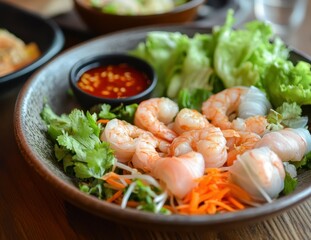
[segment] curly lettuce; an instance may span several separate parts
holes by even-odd
[[[176,32],[159,32],[155,31],[148,34],[145,42],[141,43],[133,50],[129,53],[147,61],[153,66],[157,73],[158,77],[158,83],[153,96],[167,96],[171,98],[177,98],[179,91],[185,88],[190,89],[200,88],[212,91],[213,89],[213,81],[215,78],[215,74],[212,66],[213,44],[213,39],[211,35],[207,34],[196,34],[192,37]]]
[[[302,61],[294,65],[290,60],[290,50],[280,38],[274,36],[270,24],[258,21],[253,21],[245,24],[244,28],[234,29],[235,18],[232,10],[229,10],[224,25],[214,27],[211,33],[198,33],[191,37],[178,32],[148,32],[145,42],[140,43],[131,53],[148,61],[155,68],[159,79],[154,96],[167,96],[174,99],[178,98],[178,93],[184,90],[190,92],[195,89],[199,89],[216,93],[221,90],[235,86],[255,86],[265,92],[274,107],[280,106],[283,102],[296,103],[301,106],[311,103],[311,77],[310,64]]]
[[[275,107],[280,106],[283,102],[296,103],[299,105],[307,105],[311,104],[311,71],[310,64],[306,62],[301,61],[294,65],[291,61],[285,60],[279,60],[270,65],[269,69],[267,71],[265,79],[263,81],[263,85],[269,97],[271,102]]]
[[[217,74],[223,82],[226,88],[243,85],[248,86],[254,85],[261,88],[261,82],[267,68],[273,62],[278,59],[287,59],[289,51],[281,40],[276,38],[275,40],[271,42],[272,32],[270,25],[257,21],[250,22],[246,24],[244,29],[235,30],[233,27],[234,22],[233,11],[229,11],[224,25],[215,30],[217,44],[215,49],[214,58],[214,66]]]

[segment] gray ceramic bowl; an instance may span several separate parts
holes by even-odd
[[[39,71],[26,83],[21,91],[16,104],[15,117],[15,129],[16,139],[22,153],[29,164],[50,186],[55,188],[63,197],[78,207],[109,220],[138,227],[167,230],[188,231],[206,230],[211,229],[216,230],[259,221],[277,214],[301,202],[311,196],[311,170],[299,174],[299,183],[297,188],[292,194],[278,199],[272,203],[238,212],[233,213],[219,214],[211,216],[188,216],[176,215],[166,216],[137,211],[132,209],[122,209],[118,206],[106,202],[80,192],[72,180],[63,172],[61,167],[57,164],[53,155],[52,146],[45,133],[46,128],[39,115],[45,100],[49,102],[51,106],[58,114],[66,112],[78,105],[67,93],[69,87],[68,74],[73,65],[81,58],[97,55],[99,49],[106,53],[113,52],[122,52],[135,47],[139,41],[143,41],[148,31],[154,30],[179,31],[192,36],[195,32],[209,32],[209,29],[190,26],[174,26],[157,28],[153,27],[134,30],[109,35],[92,40],[69,50],[59,56]],[[292,61],[302,60],[311,61],[292,50]],[[306,111],[310,115],[310,109]]]

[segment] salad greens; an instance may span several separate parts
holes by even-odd
[[[300,170],[298,169],[311,169],[311,152],[310,152],[306,154],[302,160],[297,162],[295,161],[291,162],[291,164],[293,164],[296,168],[296,169]]]
[[[284,59],[288,57],[288,51],[283,42],[279,39],[275,39],[275,42],[270,42],[272,35],[271,27],[265,23],[256,21],[250,22],[245,25],[245,29],[236,30],[232,29],[234,21],[233,13],[229,12],[226,22],[223,26],[216,30],[217,36],[217,43],[214,55],[214,66],[217,73],[222,80],[226,88],[227,88],[239,85],[249,86],[253,85],[260,87],[262,79],[265,75],[266,68],[277,59]]]
[[[270,65],[267,71],[266,76],[263,80],[263,85],[269,96],[272,103],[276,106],[282,105],[282,102],[294,102],[300,105],[306,105],[311,104],[311,70],[310,72],[311,65],[308,63],[302,61],[298,62],[296,66],[290,61],[286,60],[279,60]]]
[[[284,183],[284,188],[282,192],[285,195],[287,195],[294,191],[298,183],[298,182],[297,178],[293,178],[287,171],[286,173]]]
[[[100,104],[95,106],[90,110],[96,113],[98,113],[98,117],[102,119],[105,119],[110,120],[116,118],[124,120],[130,123],[133,123],[134,119],[134,115],[138,106],[138,104],[134,103],[135,104],[125,105],[122,104],[112,109],[111,110],[111,106],[108,104]]]
[[[145,184],[139,179],[138,179],[134,181],[135,186],[130,197],[130,200],[133,200],[141,203],[139,207],[137,208],[140,210],[157,213],[166,214],[170,214],[171,212],[167,209],[162,207],[161,205],[160,209],[155,202],[155,196],[160,193],[160,190],[156,188],[152,187],[152,188],[149,186]]]
[[[114,162],[114,156],[113,152],[110,148],[108,143],[100,141],[99,137],[100,131],[100,127],[96,122],[97,118],[96,114],[91,115],[88,111],[85,115],[82,110],[75,109],[68,115],[64,114],[60,116],[56,115],[52,110],[49,105],[45,105],[41,113],[41,117],[46,122],[48,129],[47,131],[52,140],[55,144],[55,153],[57,160],[63,162],[64,170],[69,173],[73,174],[78,178],[82,179],[89,178],[101,178],[105,172],[111,170]]]
[[[268,130],[273,131],[279,130],[285,128],[285,127],[294,128],[305,128],[307,125],[308,121],[308,117],[306,116],[302,116],[302,110],[300,106],[296,103],[295,102],[293,103],[283,102],[283,104],[277,108],[275,109],[277,110],[270,109],[270,111],[268,115],[267,116],[267,120],[269,124],[268,129]]]
[[[243,29],[233,29],[234,21],[233,11],[228,11],[227,19],[223,26],[214,27],[212,33],[196,34],[192,37],[178,32],[150,32],[147,36],[145,42],[141,43],[129,53],[146,60],[154,67],[158,75],[158,85],[153,96],[167,96],[174,99],[181,98],[177,95],[184,89],[191,92],[195,89],[201,89],[215,93],[226,88],[243,85],[248,86],[254,85],[264,91],[274,107],[278,107],[284,102],[295,102],[299,105],[311,104],[311,73],[310,64],[301,61],[295,65],[289,60],[289,50],[282,40],[273,35],[270,25],[257,21],[248,22]]]
[[[111,172],[116,160],[113,151],[107,142],[100,140],[101,125],[97,123],[97,118],[101,116],[106,119],[118,118],[131,120],[138,104],[133,104],[126,106],[121,106],[111,109],[110,105],[106,104],[95,106],[93,110],[99,111],[99,114],[87,112],[85,114],[82,110],[74,109],[68,114],[63,114],[59,116],[54,112],[48,104],[45,104],[41,112],[41,117],[45,122],[47,126],[47,132],[49,136],[54,144],[54,150],[57,160],[62,163],[65,172],[71,176],[76,178],[77,183],[81,191],[96,196],[101,199],[107,199],[113,195],[114,191],[110,188],[105,188],[105,182],[102,178],[104,174]],[[159,206],[155,200],[156,194],[161,191],[155,187],[147,185],[138,179],[134,179],[135,186],[130,197],[132,199],[139,201],[138,209],[165,214],[169,214],[169,211]]]
[[[111,170],[115,160],[113,152],[109,146],[109,144],[100,140],[101,125],[97,123],[98,117],[108,119],[118,118],[132,122],[137,105],[138,104],[133,104],[126,106],[121,105],[112,109],[110,105],[106,104],[95,106],[91,111],[99,111],[92,114],[88,111],[85,113],[81,110],[75,109],[67,115],[62,113],[61,117],[54,113],[50,106],[46,103],[41,113],[41,117],[45,122],[47,126],[47,132],[51,139],[55,144],[55,154],[58,161],[63,161],[64,171],[71,173],[80,179],[93,178],[100,179],[106,172]]]
[[[197,34],[192,38],[184,34],[177,32],[155,32],[157,31],[148,33],[145,43],[141,43],[133,50],[130,53],[147,61],[154,67],[158,75],[158,83],[153,96],[161,96],[165,95],[171,98],[176,98],[179,91],[184,88],[192,89],[199,88],[205,89],[211,91],[213,90],[213,77],[215,74],[213,69],[211,66],[211,54],[208,50],[213,43],[211,36],[206,34]]]
[[[210,97],[212,93],[210,91],[203,89],[192,89],[190,90],[186,88],[183,88],[178,95],[178,105],[180,109],[185,108],[195,109],[200,112],[201,110],[202,102],[209,98]]]

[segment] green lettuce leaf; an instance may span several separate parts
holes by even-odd
[[[110,105],[108,104],[101,104],[96,106],[92,108],[92,111],[97,112],[99,117],[99,118],[106,119],[110,120],[116,118],[127,121],[127,122],[132,123],[133,123],[136,110],[138,106],[138,104],[134,103],[135,104],[125,105],[122,104],[112,109]]]
[[[291,128],[305,128],[308,122],[308,117],[306,116],[301,116],[302,114],[302,110],[300,106],[296,103],[294,101],[293,103],[283,102],[281,106],[275,109],[277,110],[270,109],[270,111],[268,115],[267,116],[267,120],[269,124],[266,128],[271,131],[276,131],[282,129],[286,127]]]
[[[250,22],[245,25],[245,29],[241,29],[235,30],[232,28],[234,23],[233,11],[229,11],[224,25],[216,30],[216,42],[217,42],[214,55],[214,63],[215,71],[222,80],[226,88],[243,85],[248,86],[254,85],[261,88],[261,82],[267,68],[272,63],[279,58],[284,59],[288,57],[288,51],[283,43],[279,38],[271,42],[272,32],[271,27],[265,23],[257,21]]]
[[[187,50],[189,46],[189,38],[187,35],[176,32],[169,32],[153,31],[148,34],[146,38],[145,42],[139,43],[137,47],[129,52],[129,54],[139,57],[149,62],[154,68],[158,76],[158,83],[153,93],[154,96],[161,96],[165,95],[168,83],[168,79],[172,79],[175,73],[179,71],[181,65]]]
[[[185,88],[181,90],[178,95],[178,101],[179,109],[186,108],[195,109],[200,112],[201,112],[202,103],[208,99],[212,94],[213,93],[205,89],[191,89]]]
[[[190,90],[193,89],[205,89],[210,91],[213,90],[213,85],[211,82],[211,77],[214,72],[212,65],[212,59],[211,57],[213,52],[212,45],[212,37],[207,34],[196,34],[194,37],[189,39],[189,45],[186,51],[184,58],[180,58],[179,63],[179,69],[175,73],[174,77],[168,77],[169,81],[168,82],[167,96],[171,98],[176,98],[180,90],[186,88]]]
[[[297,169],[307,169],[307,170],[311,169],[311,152],[310,152],[306,154],[301,161],[294,161],[290,163],[293,164],[296,168]]]
[[[285,60],[279,60],[272,64],[267,71],[265,79],[263,81],[263,85],[269,97],[272,104],[276,107],[280,106],[283,102],[287,102],[291,103],[295,102],[299,105],[306,105],[311,104],[311,71],[310,64],[305,62],[300,61],[295,66],[291,61]]]
[[[295,190],[298,183],[298,182],[297,178],[290,177],[292,176],[287,172],[286,173],[284,183],[284,188],[282,192],[283,194],[287,195],[291,193]]]
[[[196,34],[192,37],[188,37],[186,34],[167,32],[150,32],[147,37],[144,43],[140,43],[135,50],[130,51],[131,54],[146,60],[154,67],[158,75],[158,83],[153,96],[167,96],[173,99],[177,98],[179,91],[184,88],[193,89],[200,88],[212,91],[215,78],[212,76],[215,75],[212,65],[212,58],[214,51],[214,41],[212,35],[208,34]]]
[[[284,103],[275,110],[280,113],[282,115],[282,119],[281,123],[286,127],[293,128],[303,128],[307,125],[308,121],[308,117],[306,116],[302,116],[302,110],[300,106],[295,102],[291,103],[286,102],[282,102]]]

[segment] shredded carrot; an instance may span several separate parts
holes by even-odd
[[[131,183],[131,180],[129,179],[122,178],[122,176],[117,174],[113,172],[110,172],[110,173],[103,176],[102,179],[104,180],[109,184],[115,189],[119,190],[120,189],[124,189],[127,185]]]
[[[123,192],[124,191],[120,190],[118,191],[111,197],[106,200],[108,202],[113,202],[121,196]]]
[[[128,201],[127,204],[128,207],[137,207],[139,204],[139,202],[133,201]]]
[[[216,168],[211,168],[205,170],[206,174],[197,181],[197,186],[183,198],[181,203],[174,209],[180,214],[216,214],[222,212],[232,212],[240,210],[246,208],[245,202],[251,202],[251,198],[248,193],[233,183],[229,179],[229,173],[226,171],[222,171]]]
[[[228,200],[234,205],[238,208],[240,209],[244,209],[246,207],[234,198],[232,197],[228,197]]]
[[[98,118],[97,123],[106,124],[111,120],[107,119],[99,119]]]
[[[189,205],[190,209],[189,210],[193,212],[194,210],[195,212],[199,204],[199,197],[200,197],[198,192],[192,192],[192,198],[190,202],[190,207]]]

